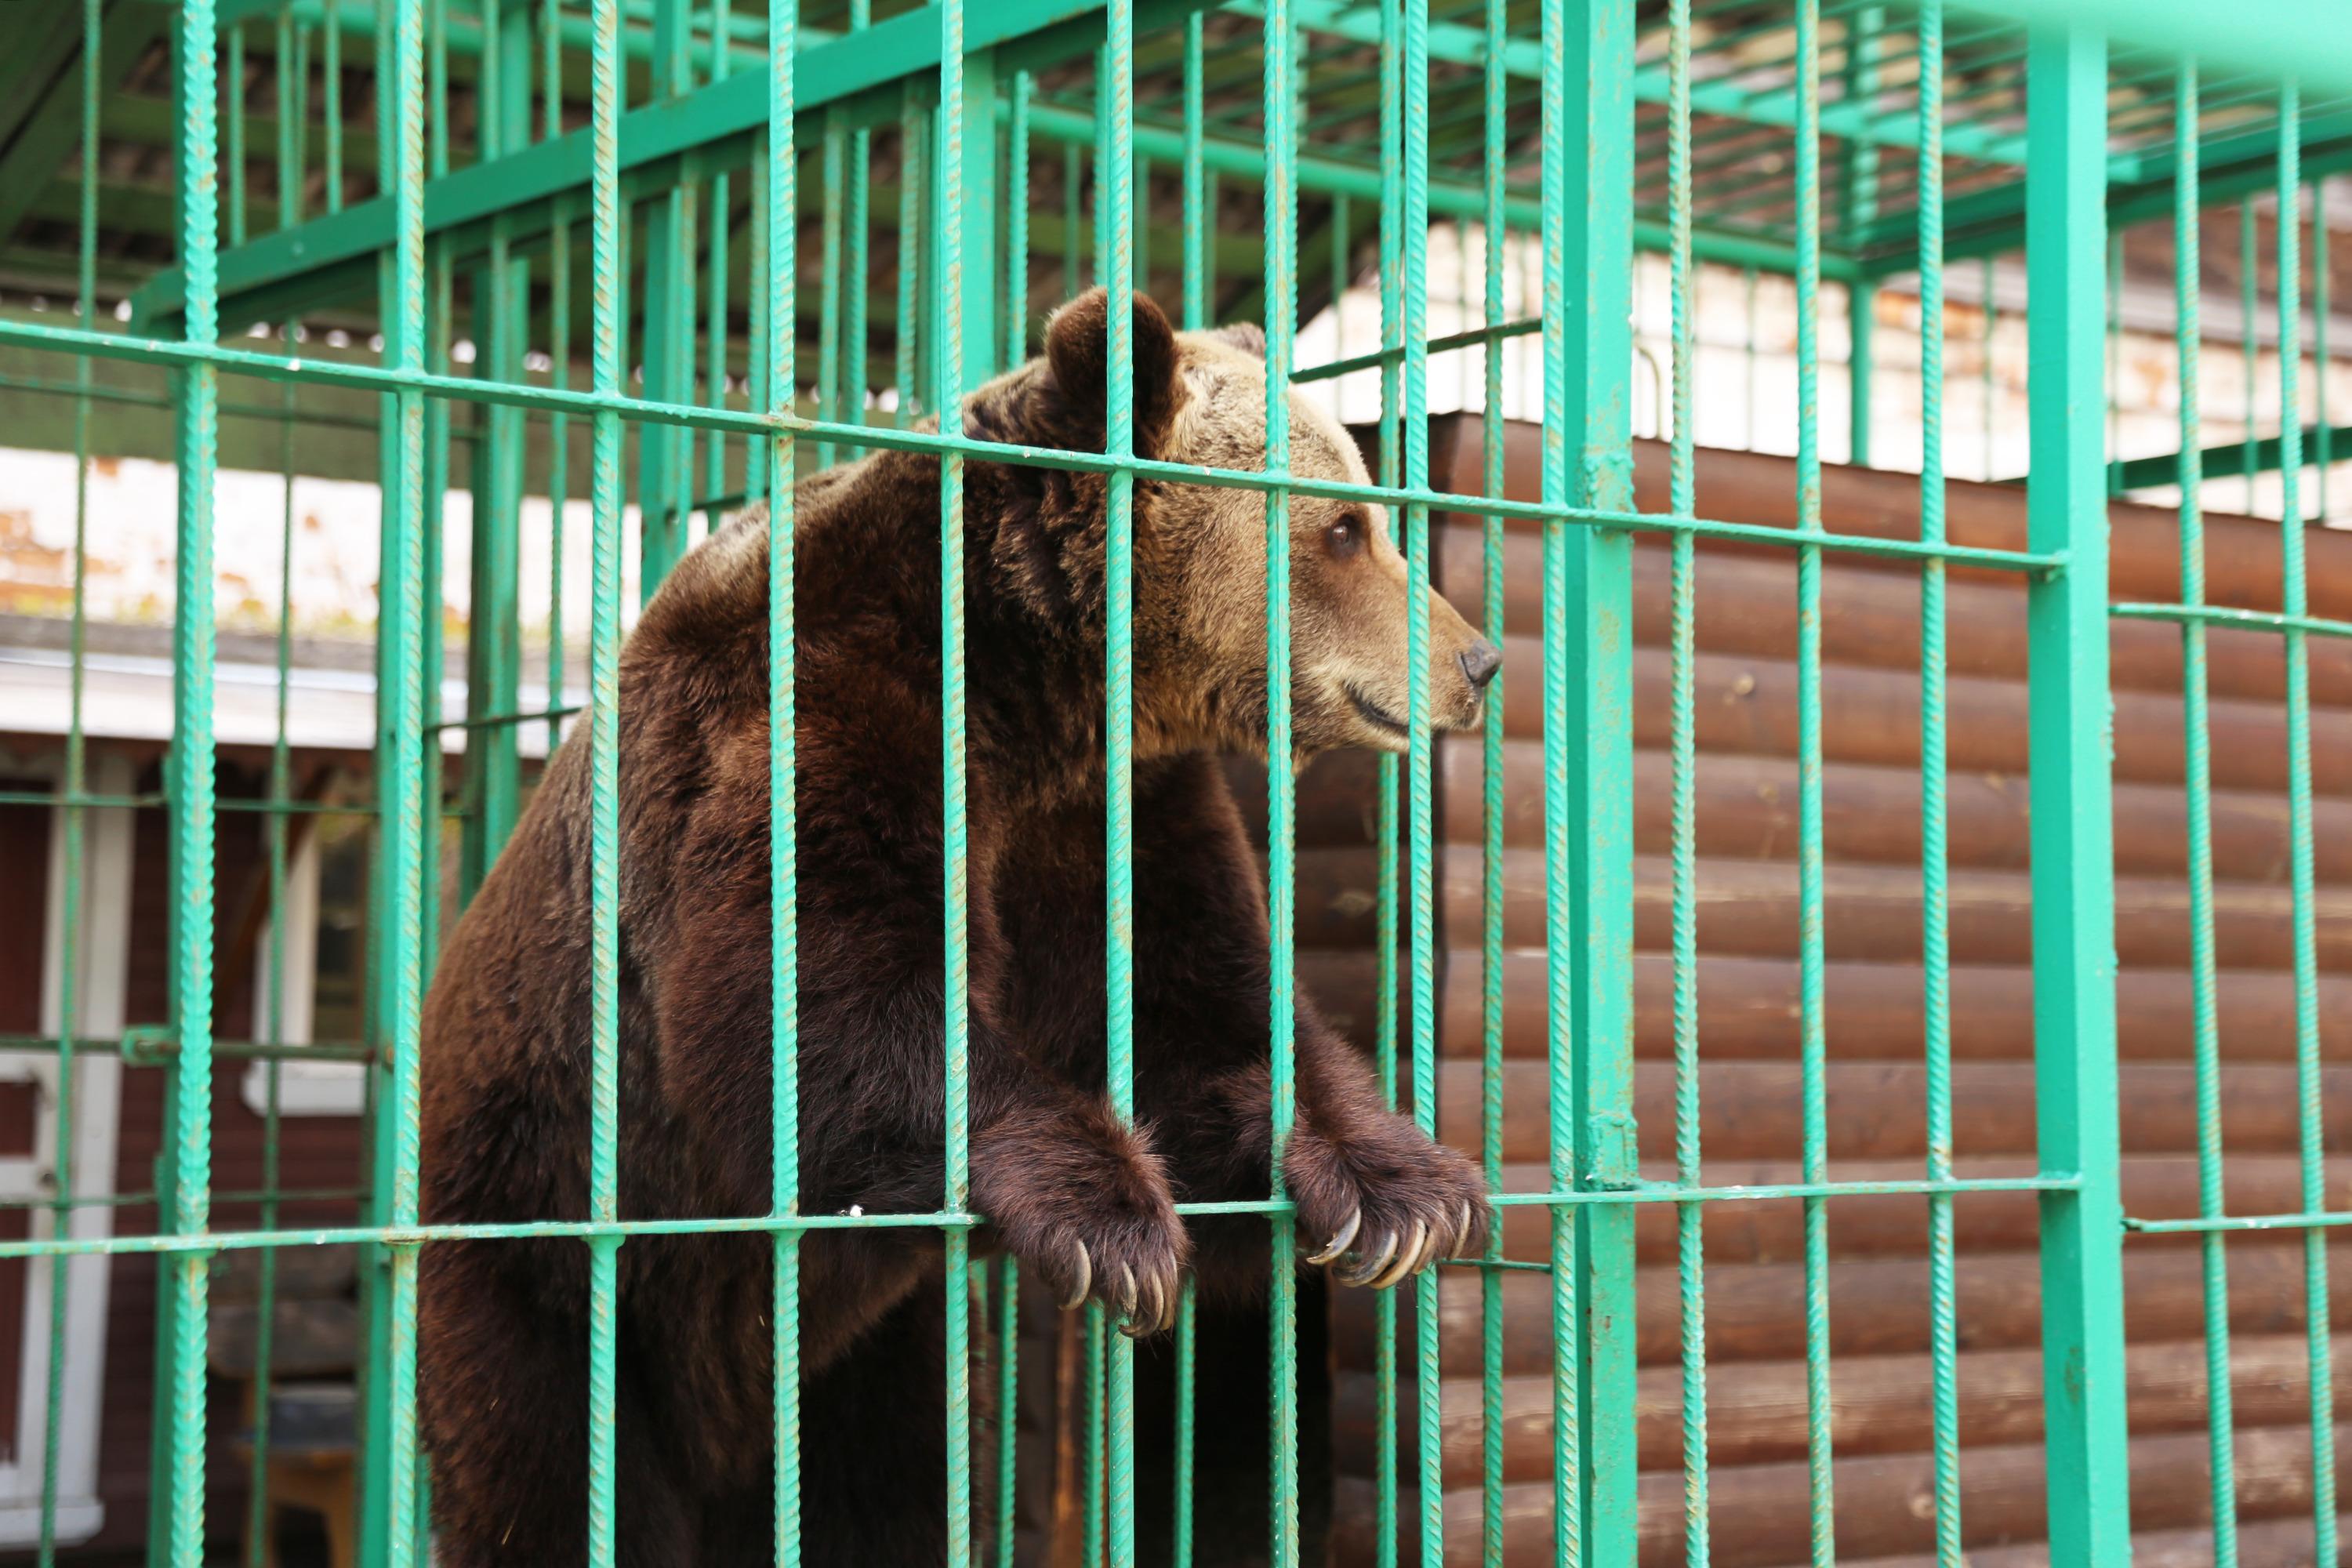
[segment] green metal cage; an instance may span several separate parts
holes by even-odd
[[[7,384],[68,408],[78,473],[114,410],[167,402],[100,376],[111,362],[163,374],[178,479],[169,757],[159,791],[92,787],[83,713],[84,565],[110,521],[83,502],[77,515],[69,661],[74,712],[55,791],[12,791],[65,825],[59,1023],[9,1047],[55,1056],[58,1120],[72,1121],[75,1065],[96,1052],[166,1076],[152,1234],[74,1236],[70,1142],[50,1194],[0,1258],[152,1258],[159,1273],[151,1562],[196,1565],[219,1553],[207,1512],[207,1293],[216,1263],[257,1252],[263,1322],[287,1248],[364,1248],[358,1542],[370,1563],[427,1561],[429,1458],[415,1419],[419,1251],[457,1237],[576,1237],[593,1258],[591,1556],[614,1552],[616,1252],[646,1232],[753,1231],[773,1239],[779,1560],[798,1560],[799,1244],[813,1229],[898,1225],[938,1230],[948,1260],[950,1561],[1016,1560],[1013,1445],[972,1475],[973,1369],[1011,1411],[1023,1373],[1012,1265],[974,1260],[967,1186],[961,595],[946,593],[947,1184],[933,1213],[814,1215],[797,1202],[792,477],[878,447],[936,457],[945,583],[961,582],[963,470],[972,461],[1060,466],[1109,476],[1108,931],[1130,933],[1132,488],[1139,479],[1244,488],[1265,497],[1270,750],[1289,749],[1287,506],[1292,495],[1356,499],[1392,509],[1411,563],[1412,745],[1378,771],[1374,1026],[1383,1085],[1434,1131],[1440,1094],[1435,756],[1424,671],[1434,513],[1483,519],[1480,616],[1505,633],[1507,528],[1541,537],[1542,668],[1502,678],[1539,684],[1547,1153],[1543,1180],[1504,1191],[1505,722],[1482,741],[1480,1153],[1506,1212],[1543,1215],[1537,1254],[1486,1252],[1444,1267],[1478,1283],[1479,1489],[1475,1528],[1449,1530],[1438,1278],[1377,1306],[1377,1561],[1527,1560],[1506,1540],[1505,1283],[1540,1275],[1551,1383],[1547,1553],[1559,1564],[1757,1560],[1710,1540],[1706,1228],[1740,1204],[1801,1204],[1806,1475],[1813,1563],[1837,1555],[1829,1275],[1841,1201],[1896,1197],[1927,1215],[1932,1491],[1918,1557],[1955,1568],[1983,1543],[1969,1522],[1961,1440],[1958,1216],[1973,1200],[2037,1203],[2046,1556],[2117,1565],[2132,1556],[2124,1256],[2137,1237],[2191,1233],[2202,1267],[2212,1560],[2239,1562],[2227,1243],[2252,1230],[2301,1237],[2308,1344],[2308,1526],[2298,1561],[2339,1558],[2311,640],[2352,633],[2311,608],[2304,523],[2347,430],[2329,423],[2324,181],[2352,167],[2352,30],[2327,0],[2265,0],[2249,15],[2182,0],[85,0],[55,27],[79,73],[0,140],[0,212],[20,288],[73,300],[71,321],[0,318]],[[625,626],[625,510],[645,595],[718,516],[765,500],[772,529],[775,1203],[752,1220],[625,1218],[618,1205],[617,658]],[[451,899],[462,902],[512,830],[531,774],[522,742],[574,727],[593,758],[595,1107],[590,1217],[491,1228],[420,1223],[417,1043],[421,1003]],[[1695,587],[1699,546],[1765,546],[1794,560],[1801,1167],[1796,1181],[1710,1185],[1701,1161]],[[1825,994],[1822,563],[1865,555],[1916,573],[1926,1160],[1913,1177],[1843,1180],[1832,1173]],[[295,791],[288,732],[291,570],[277,601],[277,738],[257,798],[216,792],[212,600],[224,419],[275,432],[290,563],[299,437],[372,433],[383,492],[374,741],[364,799],[322,803]],[[1288,424],[1269,418],[1266,472],[1218,471],[1145,459],[1116,389],[1099,455],[1002,447],[954,433],[964,396],[1028,356],[1046,306],[1096,281],[1157,294],[1188,325],[1263,325],[1270,384],[1379,378],[1377,481],[1309,481],[1288,471]],[[1947,577],[1990,574],[2023,585],[2031,762],[2032,993],[2036,1158],[2030,1174],[1963,1175],[1953,1157]],[[2198,1154],[2193,1217],[2126,1212],[2118,1136],[2110,618],[2179,627]],[[2284,667],[2299,1204],[2275,1213],[2231,1211],[2224,1189],[2207,643],[2216,627],[2273,637]],[[364,1037],[294,1046],[275,1009],[236,1041],[215,1016],[215,844],[223,812],[259,814],[269,903],[284,907],[291,822],[347,814],[372,841]],[[1794,281],[1795,526],[1700,509],[1692,297],[1700,267]],[[1947,271],[2021,251],[2030,310],[2031,519],[2022,548],[1948,538]],[[1653,537],[1669,551],[1673,1130],[1637,1142],[1634,1073],[1633,551]],[[141,806],[169,818],[170,1016],[118,1041],[77,1025],[75,900],[87,816]],[[1923,439],[1913,533],[1832,530],[1823,518],[1822,322],[1835,284],[1846,302],[1848,458],[1867,464],[1875,292],[1916,289]],[[2111,233],[2168,225],[2177,280],[2178,451],[2126,459],[2108,433]],[[2277,401],[2242,420],[2243,439],[2208,446],[2199,399],[2201,214],[2239,203],[2247,216],[2239,279],[2275,321]],[[279,1066],[298,1058],[364,1064],[368,1143],[355,1215],[344,1223],[287,1223],[278,1177]],[[1089,1308],[1083,1362],[1084,1561],[1138,1561],[1135,1349]],[[1267,1228],[1267,1562],[1303,1556],[1297,1248],[1280,1183],[1240,1211]],[[1635,1223],[1645,1205],[1674,1215],[1680,1506],[1668,1521],[1639,1497]],[[1482,486],[1433,481],[1431,361],[1462,355],[1502,404],[1506,346],[1540,363],[1540,495],[1506,493],[1506,431],[1482,421]],[[2284,488],[2275,610],[2209,603],[2201,513],[2210,479],[2273,472]],[[1297,921],[1297,782],[1272,770],[1265,808],[1276,977],[1274,1133],[1288,1131]],[[2177,600],[2110,604],[2110,500],[2176,487]],[[1660,386],[1668,494],[1636,506],[1636,253],[1663,254],[1671,341]],[[215,1190],[216,1063],[268,1064],[268,1156],[256,1193]],[[1198,1308],[1187,1294],[1174,1340],[1173,1562],[1193,1562]],[[550,501],[551,633],[541,703],[525,700],[521,518],[527,497]],[[1302,366],[1297,332],[1370,273],[1380,304],[1378,352]],[[583,486],[592,523],[584,700],[569,701],[562,537]],[[470,475],[469,611],[462,650],[446,647],[443,497]],[[1478,291],[1432,330],[1431,247],[1442,224],[1479,237]],[[59,1540],[62,1356],[45,1368],[47,1433],[37,1554],[72,1555]],[[166,40],[172,112],[143,130],[113,95],[135,59]],[[108,171],[110,148],[168,149],[176,198],[157,216]],[[1134,1117],[1131,1015],[1108,1019],[1110,1102]],[[996,1540],[974,1539],[975,1487],[997,1488]],[[1109,995],[1129,994],[1131,935],[1109,948]],[[347,331],[352,349],[305,352],[295,326]],[[65,1271],[48,1275],[51,1342],[63,1340]],[[1532,312],[1508,258],[1538,258]],[[462,772],[445,778],[446,734],[462,732]]]

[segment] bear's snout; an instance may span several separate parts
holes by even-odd
[[[1475,637],[1456,657],[1465,679],[1475,690],[1483,691],[1500,669],[1503,659],[1501,648],[1484,637]]]

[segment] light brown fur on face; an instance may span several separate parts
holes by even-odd
[[[1150,714],[1165,747],[1265,750],[1265,499],[1259,491],[1224,487],[1153,483],[1139,524],[1138,627],[1139,712]],[[1381,506],[1294,494],[1289,500],[1293,740],[1298,754],[1349,747],[1403,752],[1409,714],[1407,568]],[[1262,358],[1245,331],[1178,334],[1180,392],[1161,457],[1175,462],[1247,471],[1265,469],[1265,385]],[[1430,595],[1428,625],[1428,718],[1433,730],[1469,730],[1480,723],[1485,683],[1500,657],[1440,595]],[[1353,439],[1322,410],[1293,393],[1288,399],[1292,472],[1303,478],[1361,484],[1371,482]]]

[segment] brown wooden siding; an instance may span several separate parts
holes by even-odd
[[[1709,543],[1698,550],[1695,663],[1702,1127],[1709,1183],[1788,1181],[1799,1173],[1794,556],[1761,546]],[[1828,1106],[1833,1178],[1923,1174],[1916,569],[1832,552],[1823,571]],[[1950,593],[1952,989],[1956,1152],[1962,1175],[2030,1173],[2033,1157],[2023,590],[2010,575],[1955,570]],[[2215,868],[2228,1194],[2236,1213],[2299,1208],[2286,831],[2284,664],[2275,637],[2216,629],[2211,636]],[[2164,625],[2115,622],[2116,898],[2125,1204],[2136,1216],[2196,1212],[2179,634]],[[1909,1567],[1933,1556],[1925,1201],[1874,1197],[1829,1206],[1838,1546],[1843,1561]],[[1713,1560],[1723,1568],[1780,1568],[1808,1556],[1801,1207],[1784,1201],[1712,1205],[1706,1229]],[[2044,1563],[2035,1200],[2004,1194],[1958,1203],[1963,1532],[1977,1568]],[[1540,1188],[1546,1144],[1538,533],[1507,530],[1506,1154],[1511,1187]],[[2200,1274],[2196,1250],[2174,1239],[2126,1243],[2134,1513],[2145,1563],[2209,1562]],[[2233,1240],[2230,1251],[2240,1500],[2250,1561],[2290,1563],[2311,1550],[2300,1240]],[[1641,541],[1634,580],[1635,1092],[1644,1176],[1670,1179],[1673,1145],[1667,738],[1667,554],[1662,537]],[[1472,1150],[1478,1139],[1481,742],[1448,739],[1439,758],[1440,1131]],[[1636,1220],[1642,1563],[1681,1563],[1683,1507],[1674,1214],[1644,1205]],[[2335,1047],[2352,1000],[2352,645],[2313,639],[2322,1006]],[[1506,1275],[1505,1533],[1510,1562],[1548,1560],[1551,1541],[1549,1282]],[[1448,1560],[1475,1562],[1479,1534],[1478,1287],[1463,1272],[1441,1284]],[[1336,1562],[1371,1562],[1370,1300],[1334,1291]],[[1311,850],[1301,860],[1308,983],[1370,1007],[1370,880],[1355,863]],[[1794,523],[1794,466],[1767,455],[1701,452],[1696,482],[1700,514],[1780,527]],[[2278,606],[2278,525],[2217,516],[2208,520],[2212,601],[2260,609]],[[2120,503],[2114,510],[2114,598],[2168,601],[2178,587],[2173,514]],[[1826,525],[1839,531],[1916,537],[1916,479],[1832,468],[1825,481]],[[1958,543],[2022,548],[2022,490],[1955,483],[1949,532]],[[1474,616],[1482,591],[1478,521],[1441,517],[1436,582]],[[2309,535],[2314,614],[2352,615],[2352,537]],[[1432,442],[1436,486],[1477,490],[1481,430],[1467,417],[1438,421]],[[2352,1071],[2331,1067],[2322,1081],[2328,1148],[2352,1141]],[[1537,430],[1508,429],[1508,494],[1537,494]],[[1505,1228],[1511,1257],[1545,1257],[1545,1219],[1518,1208]],[[1636,454],[1640,505],[1664,507],[1664,451],[1645,443]],[[2352,1200],[2352,1163],[2330,1161],[2329,1202]],[[2342,1247],[2333,1248],[2338,1322],[2352,1325]],[[1412,1519],[1411,1416],[1406,1417],[1404,1519]],[[2352,1394],[2352,1354],[2338,1353],[2337,1394]]]

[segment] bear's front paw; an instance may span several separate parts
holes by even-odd
[[[1171,1327],[1177,1309],[1180,1276],[1188,1260],[1189,1243],[1161,1163],[1139,1134],[1113,1123],[1084,1129],[1064,1128],[1008,1142],[990,1151],[986,1174],[975,1162],[975,1193],[1008,1249],[1049,1287],[1064,1310],[1097,1299],[1121,1320],[1121,1331],[1137,1338]]]
[[[1493,1215],[1482,1173],[1467,1157],[1430,1139],[1403,1117],[1384,1115],[1337,1140],[1303,1128],[1293,1137],[1285,1163],[1285,1175],[1297,1208],[1298,1234],[1311,1265],[1342,1264],[1333,1272],[1342,1284],[1384,1289],[1398,1284],[1445,1257],[1470,1257],[1484,1249]]]

